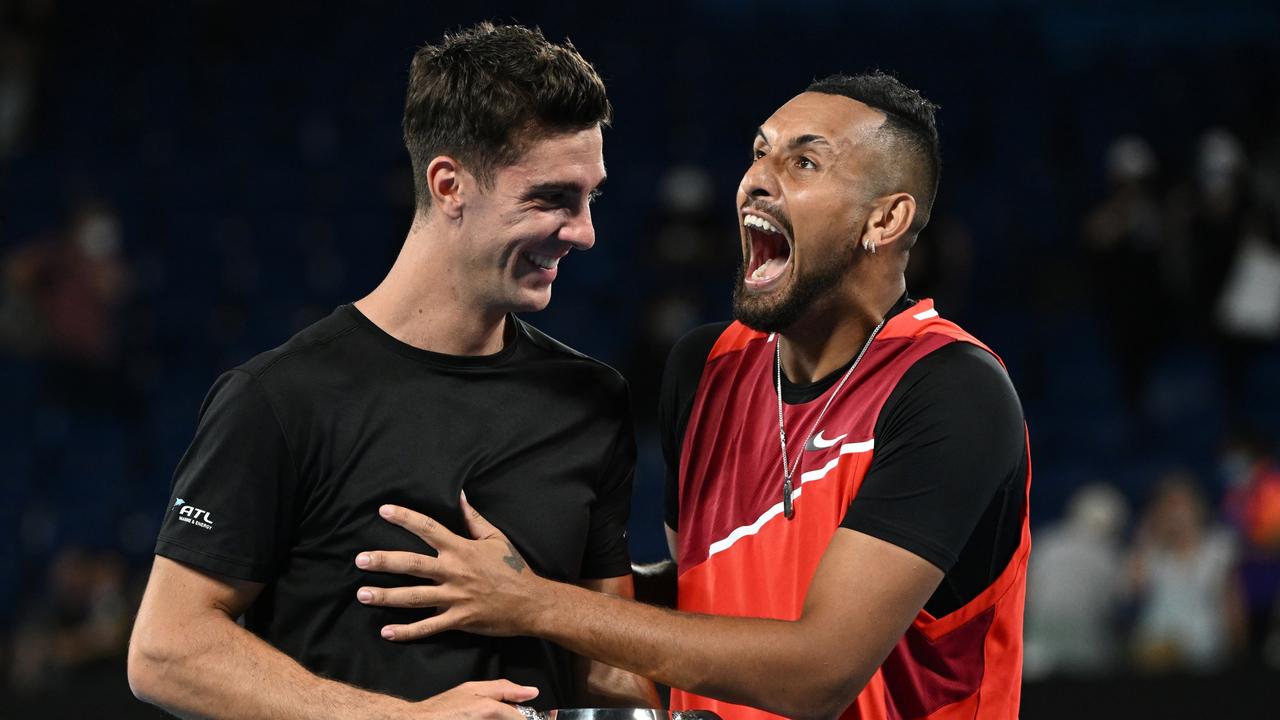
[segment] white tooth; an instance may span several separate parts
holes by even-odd
[[[770,233],[781,234],[780,230],[770,222],[761,217],[753,215],[746,215],[744,221],[745,226],[758,228]]]
[[[764,275],[764,266],[759,267],[753,272],[752,277],[755,279],[762,279]]]
[[[557,267],[559,259],[551,256],[545,256],[529,252],[525,255],[531,262],[541,268],[549,270]]]

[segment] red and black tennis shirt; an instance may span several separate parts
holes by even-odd
[[[797,620],[814,571],[833,534],[841,527],[872,535],[913,552],[943,570],[945,579],[843,718],[1016,718],[1021,684],[1023,603],[1030,541],[1027,518],[1030,467],[1026,431],[1018,398],[999,359],[981,342],[938,314],[930,300],[915,301],[903,297],[803,449],[796,480],[794,519],[783,517],[774,358],[776,337],[735,323],[706,326],[691,333],[674,348],[664,380],[661,414],[668,467],[667,523],[678,532],[679,608],[689,612]],[[783,383],[786,424],[792,438],[805,436],[848,366],[811,385]],[[768,713],[674,690],[672,709],[708,708],[729,719],[776,717]]]

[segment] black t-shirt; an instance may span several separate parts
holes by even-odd
[[[921,557],[943,570],[946,576],[924,608],[937,618],[960,607],[983,591],[1007,565],[1020,541],[1026,467],[1025,431],[1020,402],[1005,370],[991,354],[970,343],[954,342],[937,349],[910,367],[886,400],[875,425],[876,448],[870,468],[841,525],[895,544]],[[693,330],[674,346],[665,370],[659,410],[661,437],[667,469],[666,522],[677,531],[679,460],[688,419],[707,356],[729,323],[716,323]],[[793,384],[783,375],[783,401],[791,405],[809,402],[820,396],[842,376],[848,365],[811,384]],[[890,313],[890,318],[915,303],[904,297]]]
[[[635,454],[625,381],[615,370],[563,346],[515,317],[513,339],[497,355],[458,358],[421,350],[397,341],[347,304],[277,348],[219,377],[202,407],[195,438],[179,466],[155,552],[208,572],[266,584],[245,617],[245,626],[317,674],[408,699],[423,699],[466,681],[503,678],[540,688],[536,707],[562,707],[572,702],[571,656],[557,645],[531,638],[490,638],[450,631],[415,643],[391,643],[378,635],[382,625],[420,620],[429,612],[362,606],[354,596],[360,585],[400,586],[423,583],[419,579],[362,572],[353,563],[363,550],[400,550],[433,553],[420,539],[378,517],[378,506],[392,502],[423,512],[465,536],[458,495],[465,486],[469,503],[505,532],[538,574],[564,582],[630,574],[626,537]]]

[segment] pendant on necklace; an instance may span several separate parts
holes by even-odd
[[[783,487],[783,510],[785,518],[790,519],[794,516],[794,510],[792,496],[792,482],[790,477],[785,477]]]

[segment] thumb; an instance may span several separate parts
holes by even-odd
[[[498,529],[478,513],[468,502],[464,490],[461,494],[461,506],[468,531],[473,539],[483,539],[502,534]]]
[[[470,690],[479,696],[503,702],[525,702],[536,698],[539,693],[538,688],[530,686],[523,686],[504,679],[474,682],[468,684]]]

